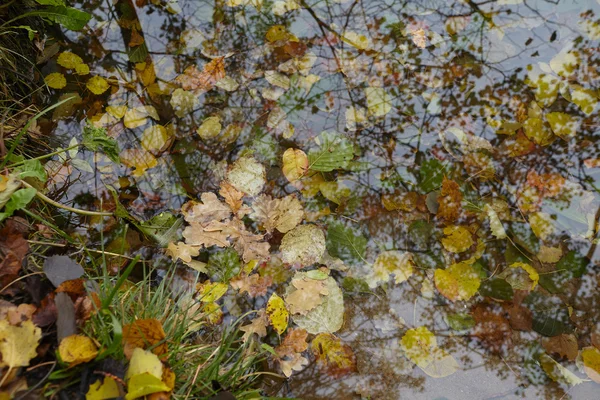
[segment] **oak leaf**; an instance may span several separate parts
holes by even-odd
[[[305,315],[311,310],[315,308],[323,302],[323,299],[321,295],[328,295],[329,293],[326,282],[326,280],[319,280],[304,277],[291,280],[291,286],[296,289],[291,291],[286,296],[286,302],[291,313]]]
[[[252,275],[240,277],[229,282],[234,289],[238,289],[242,293],[247,292],[251,297],[255,297],[262,296],[266,294],[268,289],[273,283],[272,277],[268,276],[262,276],[258,274],[252,274]]]
[[[286,377],[290,377],[293,371],[301,371],[308,364],[308,360],[300,354],[308,348],[308,344],[306,341],[308,334],[304,329],[290,329],[283,341],[282,344],[275,348],[275,352],[277,353],[282,371]]]
[[[140,319],[123,326],[123,343],[125,356],[129,359],[132,357],[133,353],[136,348],[147,349],[152,347],[152,352],[159,356],[166,354],[168,350],[167,343],[165,342],[166,334],[162,326],[161,322],[155,319]]]
[[[240,327],[240,331],[244,332],[244,335],[242,337],[242,341],[245,342],[255,333],[260,337],[264,337],[267,333],[266,328],[269,322],[266,314],[264,309],[260,309],[258,313],[257,317],[251,320],[250,324],[246,325]]]

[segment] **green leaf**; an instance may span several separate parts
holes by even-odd
[[[40,181],[45,183],[47,179],[47,175],[44,168],[39,160],[25,160],[22,165],[16,167],[14,171],[17,173],[20,179],[24,179],[29,177],[37,179]]]
[[[64,0],[34,0],[39,4],[43,5],[56,6],[65,6],[65,4]]]
[[[349,163],[354,158],[354,148],[350,141],[343,136],[333,132],[324,132],[315,139],[320,148],[311,150],[308,155],[310,169],[316,171],[328,172],[337,169],[343,169],[348,167]]]
[[[236,275],[240,272],[241,265],[238,253],[233,248],[227,248],[227,249],[218,251],[210,256],[207,267],[209,274],[216,280],[224,283],[228,282]]]
[[[12,215],[14,211],[16,211],[24,208],[30,203],[37,193],[36,189],[32,188],[24,188],[14,192],[11,196],[9,200],[6,204],[4,208],[4,212],[0,214],[0,221]]]
[[[39,16],[61,25],[70,30],[78,31],[84,28],[91,18],[91,15],[83,11],[74,8],[62,6],[53,6],[45,9],[32,12],[27,14],[30,16]]]
[[[470,314],[466,313],[458,313],[454,314],[447,315],[447,321],[450,328],[456,331],[462,331],[467,330],[475,326],[475,320]]]
[[[147,221],[141,222],[139,227],[142,232],[148,236],[152,237],[161,247],[166,247],[169,243],[177,241],[180,237],[177,230],[182,226],[183,222],[181,218],[178,218],[168,212],[163,212],[153,217]]]
[[[533,330],[545,336],[555,336],[564,333],[570,333],[573,329],[570,320],[568,308],[557,296],[549,296],[543,295],[537,292],[532,292],[523,302],[532,312],[532,326]]]
[[[431,192],[441,186],[443,178],[447,171],[446,167],[439,161],[433,158],[425,161],[420,165],[419,174],[420,179],[419,186],[421,190],[425,193]]]
[[[541,274],[540,277],[539,284],[545,289],[554,294],[564,292],[567,287],[567,283],[574,278],[578,278],[582,276],[586,269],[589,262],[584,256],[575,251],[570,251],[559,260],[555,267],[555,270],[548,273]]]
[[[106,155],[109,158],[114,162],[118,163],[120,162],[119,155],[119,148],[116,140],[108,136],[105,128],[97,128],[88,123],[83,130],[83,139],[82,144],[87,148],[93,151],[97,151],[102,150]]]
[[[354,263],[363,262],[367,244],[367,239],[359,233],[356,233],[351,227],[345,227],[341,222],[334,222],[329,225],[326,241],[328,251],[331,256],[339,258],[346,263]]]
[[[500,300],[509,300],[513,299],[514,294],[512,286],[504,279],[493,279],[491,280],[483,281],[479,289],[479,293],[483,296],[489,297]]]

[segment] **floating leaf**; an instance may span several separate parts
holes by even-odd
[[[291,313],[305,315],[310,311],[322,304],[324,297],[322,296],[327,296],[329,293],[326,282],[323,280],[310,278],[307,273],[297,273],[292,280],[286,291],[285,299]]]
[[[271,324],[275,330],[279,335],[283,334],[287,328],[288,324],[289,314],[282,298],[275,293],[273,293],[267,303],[266,310],[269,320]]]
[[[57,59],[57,63],[67,69],[75,69],[79,65],[84,63],[81,57],[69,51],[65,51],[60,54]]]
[[[12,326],[5,318],[0,321],[0,354],[2,357],[0,361],[0,366],[12,368],[28,366],[31,360],[38,355],[36,350],[42,335],[41,329],[33,324],[30,320],[23,321],[19,326]]]
[[[154,125],[150,127],[145,129],[141,137],[141,146],[146,150],[155,154],[165,150],[169,143],[171,138],[166,128],[161,125]]]
[[[98,76],[94,76],[87,81],[86,86],[91,92],[97,95],[99,95],[105,92],[109,87],[109,85],[105,78]]]
[[[119,149],[117,141],[113,138],[109,137],[105,128],[97,128],[88,123],[83,130],[83,138],[82,145],[92,151],[98,151],[102,150],[106,155],[110,159],[114,162],[119,162]]]
[[[497,213],[493,208],[493,207],[488,204],[484,205],[484,211],[486,212],[490,222],[490,227],[493,235],[498,239],[505,239],[507,235],[503,225]]]
[[[345,226],[340,222],[336,222],[329,225],[327,233],[327,250],[331,256],[340,258],[343,261],[349,263],[355,263],[364,262],[364,255],[366,251],[367,240],[361,233],[356,233],[354,229]]]
[[[444,269],[436,269],[434,277],[436,286],[439,292],[451,301],[463,300],[467,300],[477,293],[481,282],[479,275],[472,265],[466,262],[461,262]]]
[[[325,236],[322,230],[315,225],[308,224],[298,226],[285,234],[281,242],[280,248],[283,262],[292,264],[297,263],[304,267],[315,263],[319,261],[325,252]]]
[[[571,101],[579,107],[583,113],[587,115],[591,115],[596,107],[598,103],[598,99],[597,95],[594,90],[590,89],[586,89],[579,86],[575,87],[571,93]]]
[[[158,165],[157,159],[149,152],[145,150],[141,149],[128,149],[120,152],[120,159],[122,163],[131,168],[135,169],[132,174],[134,176],[139,177],[143,175],[146,171],[146,170],[154,167]]]
[[[256,196],[261,192],[266,180],[266,176],[265,167],[252,157],[242,157],[236,160],[227,174],[227,178],[229,182],[234,188],[251,196]]]
[[[311,150],[308,155],[310,169],[316,171],[328,172],[333,170],[346,168],[354,156],[354,147],[347,138],[336,133],[325,131],[314,140],[320,148]]]
[[[435,378],[440,378],[448,376],[457,371],[459,367],[455,359],[437,346],[435,335],[422,325],[421,327],[407,330],[401,340],[401,346],[407,358],[414,363],[428,375]]]
[[[297,325],[312,334],[316,334],[324,332],[329,333],[333,333],[341,329],[344,319],[344,304],[342,292],[333,278],[329,277],[326,281],[326,288],[329,294],[323,298],[323,302],[315,308],[311,310],[305,315],[296,315],[293,319]]]
[[[306,342],[307,332],[301,329],[290,329],[288,332],[281,345],[274,349],[279,358],[279,362],[283,373],[286,377],[290,377],[293,371],[302,371],[309,361],[304,357],[300,353],[304,351],[308,348],[308,343]]]
[[[198,98],[192,93],[184,90],[178,87],[173,93],[170,100],[170,104],[172,107],[176,116],[182,118],[189,114],[198,106],[199,102]]]
[[[569,370],[557,362],[551,357],[546,354],[542,354],[539,361],[542,367],[548,376],[554,381],[566,384],[570,386],[574,386],[584,382],[584,380],[578,377]]]
[[[600,383],[600,350],[592,346],[581,349],[580,354],[582,361],[583,361],[584,369],[589,378],[593,380],[598,383]]]
[[[388,282],[391,274],[393,274],[395,279],[395,283],[399,284],[407,280],[411,277],[414,271],[413,255],[409,252],[391,251],[386,251],[379,254],[373,266],[372,274],[372,278],[367,280],[369,287],[374,288],[381,282]]]
[[[62,73],[55,72],[48,75],[44,78],[44,79],[46,83],[50,88],[57,89],[61,89],[65,87],[66,85],[66,79]]]
[[[318,364],[322,366],[328,374],[336,378],[342,377],[357,370],[356,359],[351,347],[345,344],[337,337],[329,333],[321,333],[316,336],[311,343],[310,348],[316,359]]]
[[[558,112],[553,112],[546,114],[546,118],[553,132],[558,136],[567,141],[574,137],[578,132],[580,127],[580,123],[578,119],[574,116],[566,113]]]
[[[449,226],[443,229],[443,233],[447,236],[441,239],[444,248],[448,251],[455,253],[460,253],[465,251],[471,247],[474,243],[471,233],[468,229],[462,226]]]
[[[283,157],[283,162],[282,171],[285,176],[290,182],[294,182],[304,176],[308,170],[309,166],[309,159],[307,155],[302,150],[298,149],[289,148],[284,152]]]
[[[390,112],[392,108],[392,104],[391,99],[389,95],[384,88],[378,87],[365,87],[365,93],[367,100],[367,104],[368,110],[370,114],[376,117],[380,117],[385,115]]]
[[[265,230],[270,233],[275,229],[282,233],[286,233],[296,227],[302,220],[304,216],[304,211],[301,203],[293,194],[280,199],[273,199],[267,195],[260,195],[252,204],[253,213],[251,214],[251,218],[260,223]]]
[[[205,65],[202,72],[197,69],[195,65],[190,66],[185,69],[184,73],[178,76],[175,80],[185,90],[192,90],[197,94],[212,89],[217,82],[225,77],[225,57],[217,57]]]
[[[86,336],[76,334],[68,336],[61,340],[58,351],[63,362],[68,363],[70,367],[93,360],[98,354],[98,350],[92,339]]]

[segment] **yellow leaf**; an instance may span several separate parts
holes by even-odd
[[[351,45],[360,50],[364,50],[368,49],[370,45],[369,40],[365,35],[350,31],[346,31],[341,39],[345,42]]]
[[[289,31],[288,33],[284,25],[275,25],[271,27],[270,27],[265,36],[266,40],[271,43],[282,40],[287,40],[290,36]]]
[[[138,347],[134,349],[131,357],[129,366],[125,375],[125,379],[128,380],[134,376],[147,373],[161,380],[163,372],[163,365],[158,356],[150,351],[142,349]]]
[[[283,299],[274,292],[267,303],[266,311],[272,326],[279,335],[283,334],[283,333],[287,328],[289,317],[289,313],[286,308]]]
[[[413,362],[427,374],[432,377],[437,378],[441,378],[453,374],[459,367],[455,359],[437,346],[437,342],[434,334],[425,327],[417,327],[419,328],[409,329],[401,339],[401,346],[404,351],[407,358]]]
[[[56,89],[61,89],[65,87],[66,85],[66,79],[62,73],[55,72],[50,74],[45,77],[45,81],[47,85],[51,88]]]
[[[124,115],[124,124],[126,128],[133,129],[146,124],[147,120],[148,113],[146,107],[138,107],[131,109],[127,110]]]
[[[542,240],[546,240],[550,235],[554,233],[554,225],[551,218],[549,214],[542,212],[535,212],[529,215],[529,223],[535,236]]]
[[[149,373],[142,373],[131,377],[128,382],[127,389],[128,392],[125,397],[126,400],[136,399],[153,393],[170,391],[170,388],[159,378]]]
[[[158,356],[165,354],[168,350],[167,343],[165,342],[166,334],[162,326],[161,322],[155,319],[139,319],[130,324],[123,326],[123,333],[122,340],[124,348],[124,353],[127,358],[131,358],[135,348],[139,348],[146,349],[153,346],[152,352]]]
[[[41,329],[33,324],[30,320],[23,321],[20,326],[11,326],[7,320],[0,320],[0,353],[2,357],[0,362],[0,366],[7,366],[10,368],[25,366],[29,365],[30,360],[37,356],[36,349],[41,338]]]
[[[107,90],[108,90],[109,86],[108,82],[102,77],[98,76],[94,76],[87,81],[86,86],[91,92],[97,95],[99,95],[103,93]]]
[[[224,283],[218,282],[210,283],[212,282],[207,282],[199,286],[200,300],[205,303],[209,303],[214,302],[221,298],[228,290],[228,285]]]
[[[79,75],[87,75],[90,73],[90,69],[88,65],[86,64],[78,64],[75,68],[76,73]]]
[[[197,130],[198,135],[204,140],[212,139],[219,135],[222,129],[222,126],[220,122],[220,118],[216,116],[206,118]]]
[[[116,118],[119,119],[123,118],[125,114],[127,111],[127,106],[125,105],[111,105],[106,107],[106,112]]]
[[[444,228],[443,233],[448,236],[442,238],[442,244],[444,248],[448,251],[455,253],[460,253],[465,251],[472,246],[474,242],[470,231],[466,228],[462,226],[451,226]]]
[[[143,149],[128,149],[121,152],[120,157],[122,163],[131,168],[135,168],[132,174],[133,176],[138,177],[142,176],[148,168],[149,169],[155,167],[158,163],[157,159],[153,155],[147,151]]]
[[[68,363],[70,367],[93,360],[98,355],[98,351],[96,346],[92,340],[89,337],[75,334],[62,339],[59,346],[59,354],[63,362]]]
[[[367,281],[370,287],[373,288],[377,286],[380,282],[388,282],[391,274],[393,274],[395,278],[395,283],[399,284],[407,280],[414,273],[413,254],[409,252],[391,251],[384,251],[378,255],[377,259],[373,265],[372,278]]]
[[[107,400],[116,398],[120,396],[120,392],[117,383],[113,378],[109,377],[105,377],[103,380],[99,379],[97,381],[90,385],[89,389],[86,395],[86,400]]]
[[[145,129],[141,137],[141,145],[144,149],[156,154],[166,148],[169,143],[170,139],[167,129],[163,126],[159,125],[155,125]]]
[[[305,152],[299,149],[288,148],[283,155],[283,162],[282,171],[288,181],[293,182],[301,178],[308,170],[309,164],[309,160]]]
[[[481,280],[478,274],[468,262],[461,262],[444,269],[436,269],[434,275],[435,284],[438,290],[443,295],[451,301],[462,300],[467,300],[477,293]]]
[[[589,378],[600,384],[600,350],[591,346],[581,349],[580,354],[584,365],[584,369]]]
[[[216,303],[204,303],[201,310],[205,313],[208,318],[208,320],[211,324],[216,325],[221,323],[224,316],[223,312],[220,306]]]
[[[75,69],[78,65],[83,64],[83,60],[77,55],[69,51],[65,51],[59,55],[57,59],[57,63],[67,69]]]
[[[517,262],[510,265],[511,268],[521,268],[527,272],[532,282],[531,290],[535,289],[538,283],[540,278],[539,274],[531,265],[521,262]]]
[[[333,335],[328,333],[320,333],[315,337],[311,343],[311,349],[317,361],[317,363],[324,367],[327,373],[335,378],[339,378],[352,372],[356,371],[356,359],[351,347],[342,343],[340,339]]]

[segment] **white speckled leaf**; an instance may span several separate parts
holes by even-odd
[[[324,253],[326,247],[325,240],[325,236],[322,230],[315,225],[309,224],[298,226],[290,231],[283,237],[280,248],[282,255],[282,260],[286,263],[294,264],[298,263],[304,266],[310,265],[320,260]]]
[[[256,196],[261,192],[266,180],[266,174],[265,167],[252,157],[240,157],[233,165],[227,174],[227,178],[230,184],[240,191],[252,196]]]

